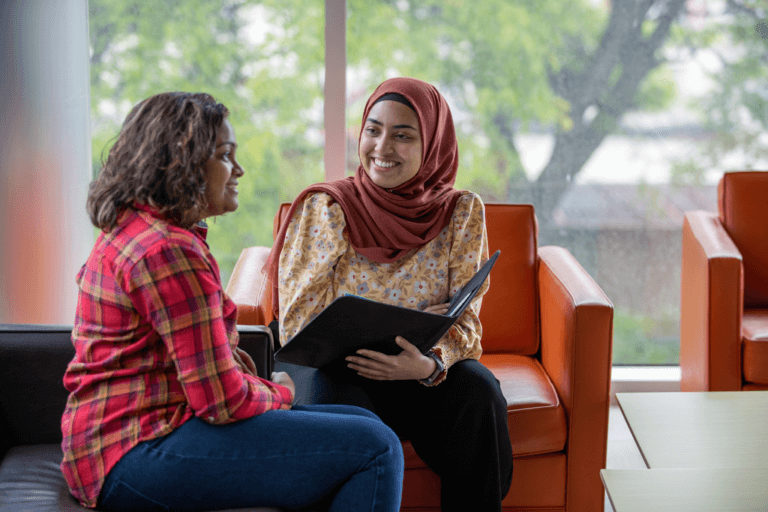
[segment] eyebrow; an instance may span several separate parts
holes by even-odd
[[[394,125],[393,128],[396,129],[406,128],[418,131],[418,129],[410,125],[405,124],[401,124],[399,125]],[[370,116],[367,120],[367,121],[378,125],[383,126],[383,123],[371,117]]]
[[[215,146],[218,148],[222,146],[229,145],[231,145],[237,148],[237,143],[236,143],[232,141],[227,141]]]

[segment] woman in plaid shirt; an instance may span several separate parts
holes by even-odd
[[[103,231],[77,277],[80,291],[72,339],[76,352],[63,379],[70,396],[62,420],[64,458],[60,467],[74,496],[86,507],[123,511],[202,510],[264,506],[295,508],[319,505],[335,510],[395,511],[399,508],[403,471],[403,452],[398,437],[373,414],[353,406],[318,405],[292,407],[295,386],[287,373],[274,373],[269,380],[256,376],[252,359],[237,346],[236,307],[223,290],[217,264],[209,251],[203,219],[237,209],[237,185],[244,172],[235,159],[237,145],[226,107],[207,94],[163,93],[142,101],[130,112],[98,178],[91,184],[87,206],[92,222]]]

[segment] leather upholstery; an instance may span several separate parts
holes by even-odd
[[[533,455],[563,451],[567,437],[567,429],[564,409],[554,386],[538,359],[532,357],[513,354],[494,353],[481,355],[480,362],[490,369],[499,381],[508,405],[508,421],[514,456]]]
[[[720,391],[741,389],[741,350],[740,335],[743,306],[741,289],[742,285],[741,254],[728,236],[716,214],[702,211],[685,213],[682,237],[681,341],[680,354],[681,378],[681,390],[686,391]]]
[[[501,249],[501,254],[490,277],[490,288],[484,297],[480,315],[483,331],[482,345],[484,353],[500,352],[534,356],[539,350],[539,331],[536,278],[537,256],[536,221],[532,205],[514,205],[494,204],[486,206],[486,215],[490,255]],[[499,318],[505,318],[505,322],[492,321]]]
[[[764,228],[768,223],[768,172],[726,172],[719,185],[719,213],[696,211],[686,213],[683,228],[681,320],[681,390],[688,391],[768,390],[768,309],[768,242]]]
[[[744,312],[742,323],[743,353],[742,357],[744,381],[768,387],[768,309],[749,309]]]
[[[272,291],[266,276],[262,271],[270,252],[269,248],[256,246],[243,250],[233,270],[226,292],[231,297],[238,297],[238,321],[244,325],[269,325],[273,318],[272,309]]]
[[[490,289],[484,298],[480,317],[483,325],[483,356],[479,360],[495,374],[507,399],[510,436],[513,444],[514,470],[511,490],[503,502],[504,510],[547,512],[561,511],[596,512],[604,509],[604,492],[598,471],[605,467],[611,362],[613,306],[597,285],[566,249],[555,247],[537,248],[537,225],[532,205],[486,204],[486,217],[490,253],[501,248],[501,255],[492,272]],[[440,480],[418,456],[408,441],[404,439],[405,473],[401,511],[439,511]],[[246,272],[236,272],[226,289],[236,303],[252,304],[253,291],[263,286],[259,278],[249,282]],[[274,231],[278,229],[289,206],[284,203],[275,216]],[[256,253],[244,251],[241,257],[244,263]],[[247,312],[237,319],[245,324]]]
[[[725,173],[718,187],[720,219],[725,229],[742,254],[744,274],[744,306],[748,308],[768,307],[768,237],[765,230],[768,225],[768,172],[750,171]]]
[[[92,510],[81,506],[71,495],[59,467],[62,458],[60,420],[66,403],[67,393],[61,381],[67,366],[75,354],[71,341],[71,326],[10,325],[0,324],[0,440],[0,509],[4,512],[70,512]],[[241,347],[251,355],[261,376],[271,365],[264,355],[273,351],[271,330],[256,326],[240,326]],[[274,508],[249,508],[239,512],[280,512]]]

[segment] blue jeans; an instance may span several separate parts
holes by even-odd
[[[397,512],[400,504],[404,468],[402,448],[398,437],[372,413],[359,407],[340,405],[295,406],[292,410],[278,410],[226,425],[212,425],[194,417],[168,435],[141,443],[128,452],[109,472],[99,497],[99,509],[116,512],[182,510],[188,511],[267,506],[296,510],[311,507],[326,508],[330,511],[356,511]]]

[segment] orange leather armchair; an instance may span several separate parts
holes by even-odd
[[[681,390],[689,391],[768,390],[768,172],[749,171],[726,173],[718,185],[718,214],[704,211],[686,212],[683,227],[680,366],[681,370]]]
[[[490,252],[502,251],[491,275],[491,286],[484,299],[480,316],[483,326],[483,354],[480,361],[495,374],[508,401],[509,430],[514,452],[514,471],[511,489],[503,503],[505,511],[552,512],[556,511],[595,512],[604,510],[604,493],[599,474],[606,460],[612,341],[613,306],[601,290],[567,250],[559,247],[537,247],[536,221],[532,205],[487,204],[486,213]],[[272,320],[269,290],[260,271],[269,249],[253,247],[243,250],[226,291],[239,306],[238,322],[265,324]],[[401,511],[439,511],[440,498],[439,479],[416,454],[408,441],[403,441],[406,467]],[[289,206],[283,205],[275,220],[275,231]]]

